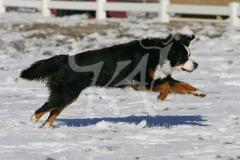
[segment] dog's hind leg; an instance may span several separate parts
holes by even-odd
[[[78,95],[76,96],[70,96],[66,98],[65,97],[59,100],[59,103],[55,103],[51,102],[51,100],[48,102],[47,102],[32,115],[31,120],[33,123],[38,121],[45,113],[50,112],[50,114],[48,118],[43,124],[43,128],[47,128],[51,127],[53,122],[58,115],[62,112],[62,110],[77,100]]]
[[[33,122],[37,122],[45,113],[50,112],[50,114],[47,120],[44,122],[43,127],[43,128],[47,128],[51,127],[53,122],[57,116],[61,113],[62,110],[77,100],[77,98],[80,93],[78,92],[71,93],[66,91],[62,93],[64,94],[62,95],[57,94],[59,93],[51,94],[51,95],[48,102],[45,103],[42,107],[35,111],[36,112],[32,115],[31,120]]]
[[[43,106],[36,111],[35,112],[32,116],[31,119],[32,122],[34,123],[38,121],[44,114],[51,111],[52,110],[54,109],[50,107],[48,102],[46,102]]]
[[[50,82],[48,85],[50,91],[50,95],[48,101],[40,108],[35,112],[31,119],[32,122],[36,122],[41,116],[48,112],[50,112],[50,115],[46,121],[45,123],[44,121],[43,127],[46,128],[51,127],[53,122],[57,116],[61,113],[61,111],[76,100],[80,93],[86,86],[85,84],[84,86],[82,85],[76,86],[75,83],[72,85],[62,84],[62,82],[58,82],[54,81],[56,82]]]
[[[73,103],[78,99],[76,98],[74,99],[64,106],[60,108],[56,109],[53,109],[50,113],[49,117],[48,118],[43,124],[43,128],[47,128],[51,127],[55,119],[65,108]]]
[[[54,89],[54,93],[53,90],[49,99],[49,103],[52,109],[49,111],[51,111],[49,116],[47,120],[43,123],[43,128],[47,128],[51,127],[55,119],[63,110],[65,108],[71,104],[75,101],[76,101],[81,91],[82,90],[77,89],[74,91],[70,88],[67,86],[61,86],[60,92],[55,90]]]

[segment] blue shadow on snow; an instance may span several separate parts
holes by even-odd
[[[200,123],[208,120],[203,119],[203,117],[199,115],[187,115],[181,116],[177,115],[161,116],[135,116],[131,115],[133,116],[123,117],[117,117],[111,118],[107,117],[99,118],[76,119],[55,119],[59,122],[70,127],[81,127],[93,125],[96,125],[98,122],[103,121],[111,122],[115,123],[120,122],[132,123],[136,123],[137,124],[143,120],[146,120],[147,122],[146,128],[147,127],[165,126],[182,125],[193,125],[204,126],[208,126],[209,125]]]

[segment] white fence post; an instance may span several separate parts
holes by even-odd
[[[104,5],[106,2],[106,0],[97,0],[97,4],[96,17],[98,20],[105,19],[106,19],[106,11],[104,9]]]
[[[51,12],[49,8],[48,7],[49,0],[42,0],[42,12],[43,16],[48,17],[52,16],[51,15]]]
[[[238,15],[239,3],[235,2],[231,2],[230,4],[229,2],[230,12],[230,25],[233,26],[240,26],[240,21],[238,17]]]
[[[158,9],[160,9],[158,13],[159,15],[158,14],[160,21],[160,22],[167,23],[171,20],[170,19],[168,12],[167,14],[167,7],[170,3],[170,1],[168,0],[159,0],[160,8]]]
[[[7,12],[6,11],[6,9],[4,5],[3,4],[3,0],[0,0],[0,14],[3,13]]]

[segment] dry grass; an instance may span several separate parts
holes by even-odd
[[[58,34],[64,35],[76,38],[83,38],[84,35],[94,33],[96,32],[102,35],[104,35],[104,31],[105,29],[116,28],[118,27],[118,24],[114,23],[110,23],[106,25],[102,25],[90,24],[87,26],[72,26],[68,27],[60,26],[56,24],[42,23],[35,23],[37,24],[30,25],[26,25],[22,26],[22,24],[15,24],[13,27],[14,29],[19,31],[22,32],[26,32],[36,30],[45,31],[41,33],[35,33],[25,37],[26,38],[42,38],[44,39],[48,37],[53,35]]]

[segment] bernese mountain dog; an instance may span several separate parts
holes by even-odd
[[[139,40],[135,40],[128,43],[116,45],[102,49],[86,51],[73,56],[65,55],[60,55],[54,56],[48,59],[38,61],[31,65],[29,68],[22,71],[20,77],[27,80],[33,80],[45,82],[50,94],[48,99],[42,107],[35,111],[31,118],[31,122],[37,122],[45,113],[50,112],[48,119],[43,124],[43,128],[47,128],[51,127],[56,117],[68,106],[75,101],[83,90],[88,87],[93,86],[111,88],[123,88],[129,86],[138,91],[150,91],[159,93],[157,99],[160,103],[167,97],[168,93],[191,94],[200,97],[204,97],[206,93],[190,85],[190,84],[173,79],[171,75],[172,71],[178,71],[191,72],[197,68],[198,64],[190,58],[191,53],[188,47],[190,43],[195,37],[194,35],[181,35],[177,38],[175,38],[170,34],[167,38],[163,39],[159,38],[147,38]]]

